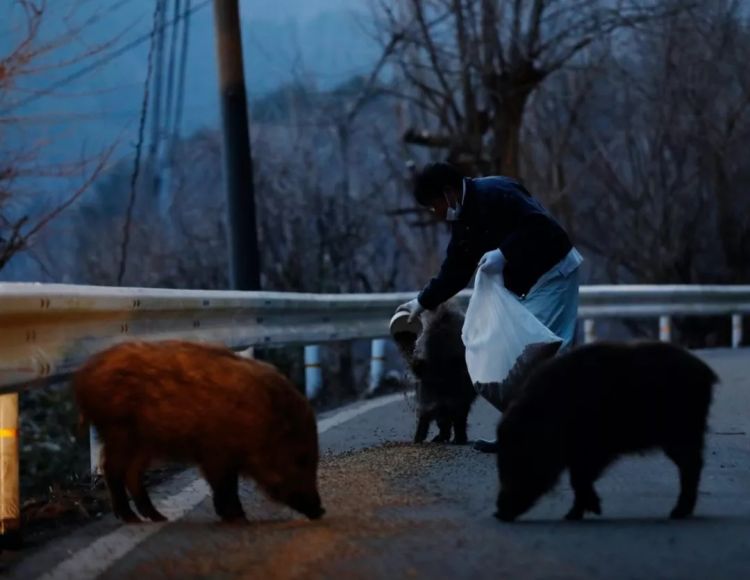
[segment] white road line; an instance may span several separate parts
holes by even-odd
[[[96,578],[138,545],[171,523],[183,517],[208,497],[210,493],[210,486],[200,477],[189,484],[176,494],[155,502],[158,508],[170,521],[156,524],[152,523],[139,525],[123,525],[73,554],[50,571],[39,577],[43,580],[83,580]],[[321,434],[354,418],[375,409],[405,399],[403,392],[349,406],[329,417],[318,421],[318,432]]]
[[[97,577],[108,569],[111,565],[149,537],[161,530],[168,522],[136,525],[123,525],[72,555],[40,578],[45,580],[78,579],[92,579]],[[194,508],[205,499],[210,491],[208,484],[202,479],[196,479],[176,494],[158,502],[158,509],[172,521],[179,519]]]
[[[346,407],[328,418],[318,421],[318,432],[321,434],[358,416],[380,407],[402,400],[411,394],[399,393],[374,399],[362,404]]]

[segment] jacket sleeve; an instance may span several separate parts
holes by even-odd
[[[445,259],[437,276],[431,279],[418,296],[418,300],[423,307],[429,310],[435,309],[439,305],[449,299],[467,286],[473,275],[482,254],[471,242],[466,235],[462,235],[462,226],[458,225],[453,228],[452,236],[448,246]]]

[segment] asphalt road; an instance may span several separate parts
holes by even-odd
[[[683,522],[666,519],[678,493],[677,471],[671,463],[660,455],[627,458],[618,463],[597,483],[605,514],[576,523],[561,520],[573,498],[566,478],[516,524],[503,524],[491,517],[498,486],[494,458],[465,447],[409,444],[415,423],[411,401],[400,395],[322,416],[320,488],[328,512],[322,520],[311,523],[261,497],[249,482],[243,485],[243,502],[252,523],[232,526],[217,523],[204,484],[188,471],[159,489],[156,495],[176,522],[122,527],[109,517],[24,557],[9,575],[16,578],[252,578],[256,579],[319,578],[397,579],[402,578],[537,578],[750,579],[750,351],[717,350],[700,353],[722,377],[712,408],[701,491],[695,517]],[[477,403],[470,418],[470,438],[491,436],[499,416],[489,405]]]

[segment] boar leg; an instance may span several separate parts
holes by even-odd
[[[665,447],[665,453],[678,466],[680,477],[680,494],[677,502],[670,515],[674,519],[680,519],[690,516],[693,512],[696,503],[699,481],[703,463],[701,450],[702,445],[698,444],[694,446],[682,446]]]
[[[130,507],[125,487],[125,475],[127,467],[127,457],[123,448],[105,440],[104,451],[104,475],[111,499],[114,515],[118,518],[127,523],[140,523],[141,520]]]
[[[594,488],[594,483],[603,469],[603,464],[601,467],[587,463],[581,464],[574,464],[570,466],[570,479],[574,494],[574,501],[573,505],[565,517],[568,520],[581,520],[587,511],[600,515],[601,511],[600,499]]]
[[[424,413],[419,416],[418,421],[416,432],[414,438],[414,443],[420,443],[424,442],[427,436],[429,428],[430,423],[432,419],[432,413]]]
[[[437,424],[439,429],[439,433],[433,438],[432,442],[445,443],[450,441],[452,426],[452,420],[448,417],[442,417],[437,420]]]
[[[155,522],[165,521],[168,519],[158,511],[152,503],[145,487],[143,480],[143,475],[150,462],[150,457],[145,454],[140,454],[133,459],[127,469],[126,474],[125,483],[139,513],[144,517]]]
[[[453,443],[462,445],[468,443],[467,430],[467,422],[468,410],[465,412],[462,411],[457,413],[453,420],[453,426],[454,436]]]
[[[214,507],[217,514],[224,522],[234,522],[246,520],[245,514],[240,501],[238,493],[238,473],[222,466],[211,466],[207,468],[204,466],[204,474],[208,482],[212,489]]]

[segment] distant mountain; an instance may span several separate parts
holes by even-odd
[[[48,3],[40,41],[56,38],[78,22],[84,22],[103,7],[114,7],[85,29],[84,34],[66,47],[51,54],[44,64],[63,61],[95,45],[119,36],[113,46],[91,59],[20,79],[14,90],[0,96],[0,111],[15,101],[31,98],[33,102],[11,112],[30,117],[23,138],[29,143],[46,143],[38,162],[49,165],[81,158],[120,139],[119,159],[132,156],[136,139],[145,77],[149,42],[145,41],[59,88],[50,95],[35,99],[34,94],[76,73],[100,57],[112,54],[124,46],[150,33],[154,0],[110,0],[93,2],[78,0],[56,0]],[[282,87],[297,82],[324,92],[341,85],[351,78],[367,72],[378,57],[378,46],[365,31],[362,23],[368,21],[367,2],[350,0],[242,0],[243,44],[247,86],[251,107]],[[190,40],[184,101],[183,134],[189,134],[202,127],[218,127],[220,117],[213,14],[210,2],[191,17]],[[24,27],[18,26],[22,15],[12,0],[11,8],[0,21],[0,55],[5,55],[17,44]],[[65,180],[49,180],[42,185],[52,198],[71,183]],[[49,202],[37,195],[29,201],[34,205],[20,210],[33,212]],[[191,0],[194,7],[202,5],[203,0]],[[71,13],[70,8],[75,5],[80,7]],[[147,123],[146,144],[150,133]]]

